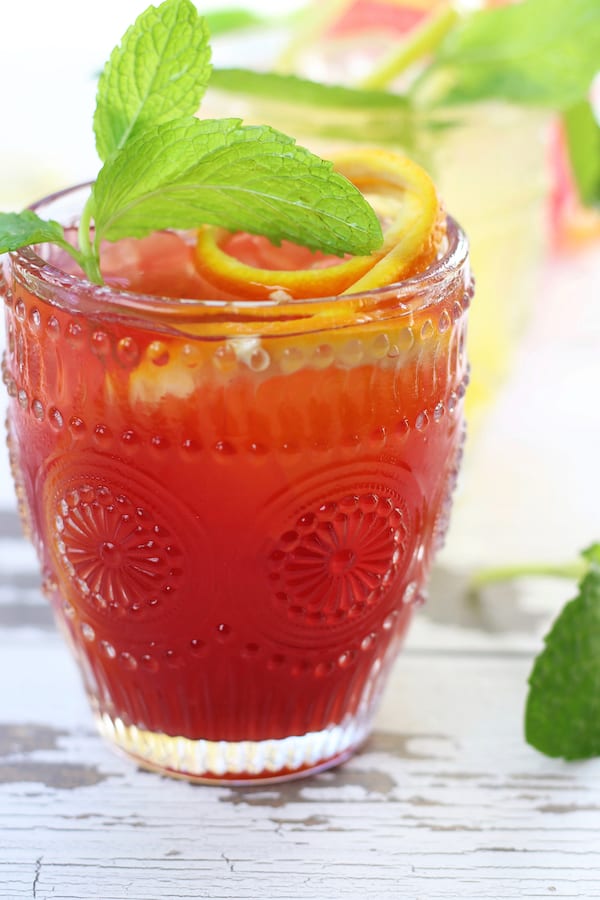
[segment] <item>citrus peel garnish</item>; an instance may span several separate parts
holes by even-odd
[[[222,229],[206,226],[199,231],[197,247],[198,259],[198,268],[203,277],[220,288],[244,299],[265,300],[275,291],[282,291],[299,300],[321,296],[335,296],[343,292],[368,270],[370,257],[357,256],[321,268],[285,269],[272,269],[256,267],[243,262],[225,250],[223,244],[229,233]]]
[[[380,248],[368,256],[354,256],[336,262],[334,257],[324,258],[315,255],[313,266],[302,268],[290,268],[290,250],[281,249],[282,268],[260,267],[251,265],[228,251],[229,233],[212,226],[200,228],[197,245],[197,266],[202,277],[219,289],[243,300],[270,300],[280,290],[296,300],[350,294],[385,286],[424,270],[434,260],[438,250],[442,229],[442,212],[433,182],[422,168],[404,156],[388,151],[362,148],[339,154],[334,167],[367,196],[382,219],[384,241]],[[277,248],[273,248],[269,263],[277,264]]]
[[[365,194],[372,197],[375,207],[378,194],[383,193],[387,203],[396,200],[397,212],[388,224],[384,226],[384,244],[371,258],[375,257],[373,264],[364,275],[347,289],[345,293],[354,293],[378,288],[412,276],[425,269],[433,262],[437,254],[443,229],[443,214],[434,184],[426,172],[410,159],[388,151],[372,150],[366,151],[367,159],[363,160],[357,152],[346,153],[337,158],[336,167]]]

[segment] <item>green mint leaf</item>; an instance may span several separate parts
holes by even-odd
[[[63,230],[59,223],[53,220],[45,221],[30,210],[19,213],[0,213],[0,253],[13,251],[27,246],[49,242],[59,244],[63,247],[66,243]]]
[[[96,232],[96,246],[103,239],[114,241],[124,237],[140,237],[164,228],[192,229],[203,224],[218,225],[232,231],[247,231],[265,235],[277,244],[284,239],[335,254],[366,254],[382,244],[382,233],[377,217],[360,192],[328,163],[295,144],[294,140],[269,127],[242,126],[238,119],[201,121],[189,117],[149,129],[107,160],[93,189],[93,210]]]
[[[102,282],[97,266],[97,261],[94,255],[87,256],[71,244],[65,237],[63,227],[57,222],[53,220],[44,220],[31,210],[26,210],[20,213],[6,213],[0,212],[0,254],[39,244],[52,243],[59,246],[71,255],[91,280]]]
[[[530,688],[525,712],[525,731],[527,742],[548,756],[572,760],[589,758],[600,754],[600,622],[600,545],[596,544],[583,553],[590,565],[589,570],[580,583],[578,596],[566,604],[545,639],[545,648],[536,660],[529,681]]]
[[[252,119],[259,119],[264,123],[275,123],[282,131],[301,134],[304,138],[317,137],[324,139],[357,141],[357,136],[364,135],[370,144],[397,146],[401,144],[408,150],[415,150],[417,130],[433,126],[430,115],[416,114],[408,98],[381,90],[371,90],[324,84],[292,75],[285,75],[269,72],[258,72],[241,68],[213,69],[208,91],[221,91],[247,102],[248,98],[254,103],[251,109]]]
[[[447,36],[440,46],[434,62],[415,85],[415,92],[438,103],[453,104],[493,99],[564,109],[585,97],[599,65],[600,55],[600,3],[595,0],[524,0],[503,7],[476,12],[462,20]]]
[[[166,0],[158,7],[150,7],[140,15],[111,55],[99,79],[94,126],[98,155],[103,160],[144,129],[197,111],[210,75],[210,51],[207,26],[191,0]]]
[[[600,543],[595,543],[581,552],[581,556],[595,568],[600,569]]]
[[[600,205],[600,124],[596,118],[589,102],[585,100],[572,106],[564,112],[563,117],[571,166],[580,199],[583,204],[589,206]]]
[[[312,106],[338,107],[346,109],[370,109],[374,107],[392,112],[404,110],[409,106],[408,101],[402,96],[380,90],[366,90],[336,85],[327,85],[293,75],[285,75],[269,72],[258,72],[243,68],[215,68],[212,73],[210,86],[231,92],[259,96],[263,98],[301,103]]]
[[[269,24],[269,20],[265,17],[243,8],[233,7],[219,10],[208,10],[204,12],[204,17],[208,25],[211,36],[213,37],[263,25]]]

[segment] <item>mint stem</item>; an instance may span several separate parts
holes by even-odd
[[[92,246],[90,239],[91,221],[94,210],[94,204],[93,195],[90,195],[86,203],[81,216],[78,233],[78,237],[80,252],[78,261],[89,280],[97,284],[102,284],[104,283],[99,266],[99,257],[97,248]]]
[[[578,580],[588,571],[589,565],[584,560],[569,563],[553,565],[545,563],[525,564],[500,567],[491,567],[482,569],[474,573],[470,580],[470,591],[478,591],[486,585],[508,581],[523,577],[548,577]]]
[[[409,39],[401,44],[399,49],[393,50],[373,72],[361,82],[361,87],[371,89],[382,89],[386,87],[399,75],[415,62],[435,51],[446,35],[456,24],[460,18],[460,14],[451,3],[444,6],[428,17],[422,25],[414,29]]]

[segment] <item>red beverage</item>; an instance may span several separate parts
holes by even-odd
[[[434,551],[443,540],[463,437],[462,400],[466,382],[465,323],[471,292],[466,242],[452,222],[443,254],[428,270],[398,285],[330,300],[235,301],[206,287],[195,266],[194,249],[179,236],[166,234],[117,246],[111,279],[130,288],[95,287],[23,250],[6,261],[4,286],[8,340],[3,372],[11,399],[8,422],[12,462],[22,513],[40,556],[46,592],[77,656],[101,731],[146,765],[200,779],[273,778],[322,767],[347,756],[366,734],[380,689],[422,593]],[[76,191],[45,202],[42,215],[63,220],[79,207]],[[148,295],[149,291],[200,298],[184,302]]]

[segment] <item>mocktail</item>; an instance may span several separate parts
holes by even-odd
[[[21,250],[6,258],[4,286],[8,342],[2,373],[11,399],[8,420],[10,450],[22,515],[40,556],[46,593],[77,657],[101,732],[147,766],[201,780],[275,778],[322,767],[345,757],[366,735],[387,672],[421,596],[434,551],[442,543],[463,439],[462,400],[466,386],[465,319],[472,292],[465,237],[450,219],[437,224],[435,244],[403,281],[374,289],[298,299],[277,284],[248,284],[235,296],[236,263],[278,273],[303,268],[314,286],[331,284],[331,273],[350,263],[285,245],[278,250],[262,238],[206,232],[230,263],[223,270],[205,265],[194,234],[168,232],[106,246],[103,258],[104,287],[87,282],[59,249]],[[81,189],[53,197],[36,208],[45,217],[74,224],[86,195]]]

